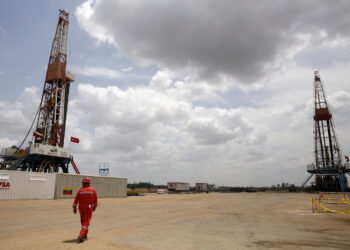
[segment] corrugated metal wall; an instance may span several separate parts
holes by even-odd
[[[175,190],[180,191],[189,191],[189,183],[176,183],[176,185]]]
[[[108,197],[126,197],[127,193],[127,178],[109,177],[78,175],[65,174],[45,173],[40,173],[21,171],[14,171],[0,170],[0,200],[11,200],[15,199],[19,200],[28,199],[54,199],[74,198],[76,193],[81,187],[81,182],[84,177],[89,177],[91,181],[91,186],[95,188],[99,198]]]
[[[54,199],[55,181],[56,174],[50,173],[41,173],[18,171],[14,171],[0,170],[0,200],[25,199]]]
[[[126,197],[127,193],[127,178],[111,177],[90,176],[82,175],[61,174],[57,174],[56,178],[55,195],[55,199],[74,198],[77,192],[82,186],[82,179],[85,177],[89,177],[91,181],[91,186],[95,188],[99,198],[116,197]],[[71,194],[66,190],[71,190],[72,190]]]
[[[168,182],[168,190],[181,191],[189,191],[189,183],[177,182]]]
[[[208,184],[206,183],[196,183],[195,186],[197,191],[207,191],[208,189]]]

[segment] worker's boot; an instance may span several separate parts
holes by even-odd
[[[87,232],[84,237],[84,240],[87,240]]]
[[[86,239],[80,235],[79,235],[77,239],[78,241],[78,243],[80,243],[84,241]]]

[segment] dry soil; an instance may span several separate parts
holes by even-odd
[[[52,200],[0,201],[0,245],[2,249],[183,249],[315,249],[350,249],[350,215],[311,213],[311,195],[303,193],[211,193],[207,194],[167,194],[111,199],[99,199],[99,206],[93,216],[90,226],[88,240],[79,244],[75,241],[80,229],[79,215],[74,215],[72,211],[72,200]]]

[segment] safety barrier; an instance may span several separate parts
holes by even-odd
[[[339,196],[330,196],[327,194],[322,193],[319,197],[313,197],[312,200],[312,211],[313,213],[318,212],[323,213],[321,212],[326,212],[344,214],[350,214],[350,199],[349,194],[347,194],[347,198],[345,194],[344,193],[344,197],[340,198]]]

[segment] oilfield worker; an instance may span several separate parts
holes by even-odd
[[[77,206],[79,203],[79,210],[81,221],[82,228],[78,237],[78,241],[81,242],[85,241],[87,238],[88,229],[92,215],[93,211],[95,211],[97,207],[98,203],[97,194],[95,189],[91,187],[90,186],[90,179],[86,177],[85,177],[82,182],[83,187],[79,189],[79,190],[76,195],[73,205],[73,212],[76,213],[77,211]]]

